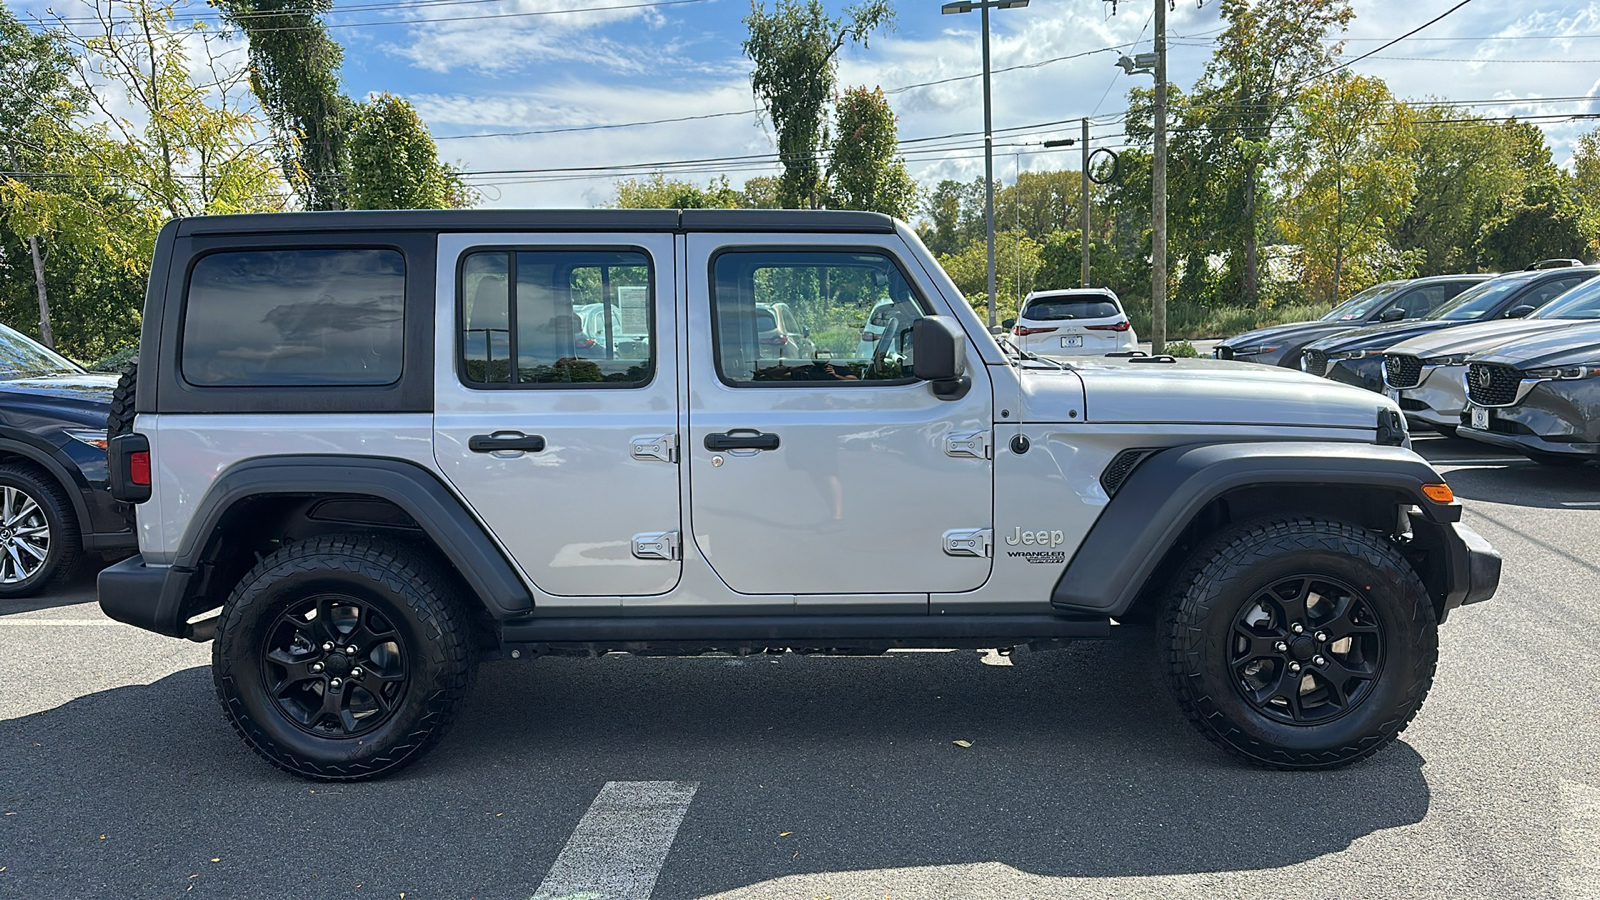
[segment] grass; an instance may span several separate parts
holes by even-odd
[[[1313,320],[1326,313],[1329,307],[1321,304],[1287,304],[1269,308],[1209,307],[1184,301],[1169,301],[1167,309],[1167,334],[1169,340],[1182,339],[1188,340],[1231,337],[1255,329],[1285,323]],[[1148,304],[1134,303],[1127,310],[1132,325],[1142,339],[1152,332],[1150,312]]]

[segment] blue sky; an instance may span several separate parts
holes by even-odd
[[[614,197],[614,176],[548,170],[627,165],[646,175],[656,162],[770,155],[774,144],[762,118],[750,113],[632,127],[478,138],[454,136],[609,125],[752,110],[755,106],[740,45],[749,0],[699,0],[621,9],[642,0],[423,0],[397,9],[393,0],[340,0],[329,20],[345,49],[345,87],[355,97],[386,90],[412,100],[439,139],[441,153],[467,171],[544,170],[540,174],[479,176],[488,206],[594,206]],[[1600,3],[1475,0],[1445,19],[1353,69],[1385,79],[1398,96],[1486,102],[1483,114],[1556,115],[1600,112],[1600,101],[1539,101],[1600,95]],[[1076,151],[1042,152],[1041,140],[1078,134],[1078,125],[1044,125],[1087,115],[1110,119],[1123,110],[1125,91],[1149,78],[1125,75],[1114,66],[1118,54],[1151,50],[1151,0],[1122,0],[1114,16],[1106,0],[1033,0],[1031,7],[992,14],[993,65],[998,68],[1087,54],[994,75],[994,124],[998,133],[996,177],[1009,181],[1017,169],[1076,167]],[[903,141],[982,130],[981,89],[979,67],[978,15],[940,16],[938,0],[899,1],[896,29],[842,55],[840,83],[889,89]],[[1347,36],[1346,57],[1364,53],[1450,9],[1458,0],[1355,0],[1356,18]],[[1169,16],[1171,79],[1186,89],[1199,76],[1219,27],[1217,0],[1180,0]],[[981,175],[981,137],[969,136],[911,144],[910,172],[924,183]],[[751,175],[774,173],[776,165],[758,159],[739,164],[713,163],[681,176],[703,184],[724,170],[736,187]],[[1563,163],[1576,136],[1600,124],[1541,120]],[[1120,145],[1120,125],[1110,122],[1093,129],[1096,145]],[[574,9],[593,11],[534,15],[521,14]],[[943,84],[894,90],[946,78]]]

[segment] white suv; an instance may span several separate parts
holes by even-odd
[[[1079,289],[1032,292],[1024,299],[1019,316],[1012,324],[1012,332],[1022,349],[1043,356],[1081,356],[1134,351],[1137,347],[1137,337],[1123,308],[1114,292],[1104,288]]]

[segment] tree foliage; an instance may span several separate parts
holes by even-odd
[[[1044,261],[1040,244],[1020,231],[997,231],[995,238],[996,286],[996,302],[997,318],[1015,317],[1021,298],[1034,288]],[[957,252],[941,257],[939,263],[975,309],[987,315],[987,245],[981,240],[967,245]]]
[[[917,187],[906,171],[904,159],[899,155],[896,119],[881,89],[852,88],[846,91],[837,104],[835,133],[828,164],[828,207],[879,212],[901,218],[909,216],[915,205]]]
[[[347,205],[354,209],[423,209],[456,208],[469,205],[476,197],[452,167],[439,161],[436,146],[424,123],[409,103],[386,92],[358,108],[348,140],[349,166]]]
[[[868,0],[845,11],[844,17],[829,17],[820,0],[777,0],[770,14],[763,0],[752,0],[751,10],[744,20],[749,32],[742,49],[754,65],[751,77],[752,90],[765,108],[776,132],[782,172],[777,200],[786,208],[818,208],[826,197],[819,154],[827,142],[825,132],[826,108],[836,89],[837,55],[847,42],[867,46],[871,33],[892,24],[894,13],[886,0]]]
[[[332,0],[212,0],[227,22],[241,30],[248,39],[251,89],[260,102],[275,142],[282,171],[306,210],[329,210],[343,207],[347,169],[345,139],[357,111],[339,87],[342,47],[329,36],[321,17],[333,8]]]

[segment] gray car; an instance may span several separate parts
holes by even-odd
[[[1581,465],[1600,458],[1600,322],[1555,330],[1470,357],[1465,380],[1469,403],[1460,420],[1458,435],[1520,452],[1537,462],[1548,465]]]
[[[1428,333],[1397,344],[1384,354],[1383,377],[1387,394],[1397,402],[1410,424],[1424,426],[1453,435],[1468,401],[1464,378],[1469,356],[1549,332],[1600,319],[1600,276],[1579,285],[1522,319],[1501,319],[1470,324],[1441,332]]]

